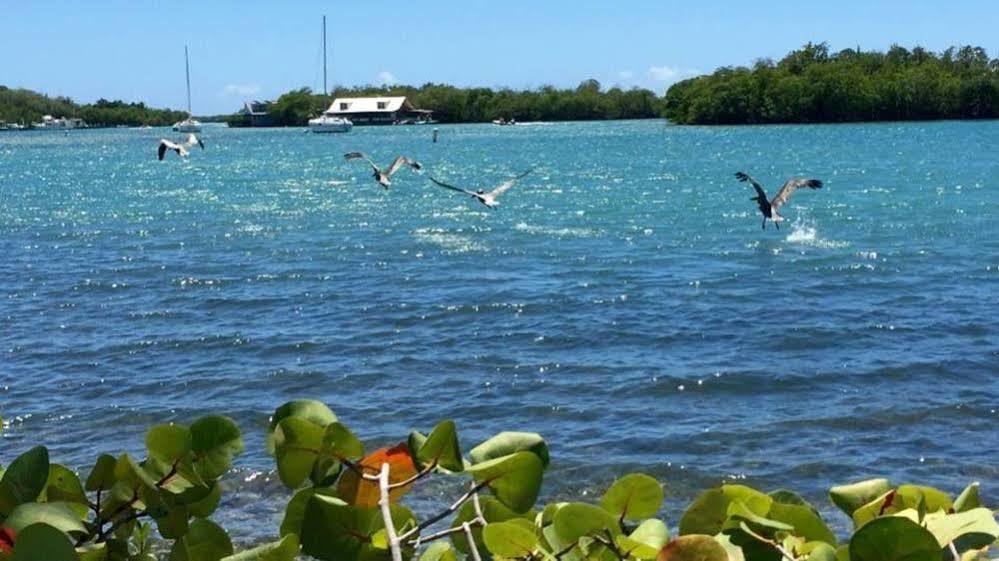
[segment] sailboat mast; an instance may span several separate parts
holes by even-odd
[[[188,52],[188,48],[185,44],[185,66],[186,76],[187,98],[187,108],[190,117],[192,114],[191,104],[190,81],[189,67]]]
[[[327,58],[326,35],[326,17],[324,14],[323,19],[322,39],[323,47],[323,96],[327,95],[328,91],[327,80]]]

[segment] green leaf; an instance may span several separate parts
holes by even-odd
[[[87,530],[77,513],[65,503],[25,503],[16,507],[4,521],[4,526],[19,534],[30,525],[42,523],[52,527],[66,534],[79,535],[87,534]]]
[[[515,512],[493,497],[480,497],[480,505],[483,516],[489,524],[515,519],[523,516]],[[476,518],[476,514],[473,503],[469,501],[462,505],[451,524],[451,528],[458,528],[465,522],[470,522]],[[467,555],[470,551],[465,533],[459,533],[452,534],[451,539],[457,550]],[[471,529],[473,537],[478,547],[483,549],[482,530],[479,525],[473,525]]]
[[[521,451],[508,455],[483,461],[466,468],[477,482],[485,482],[496,497],[515,512],[526,512],[535,504],[541,486],[544,467],[542,461],[534,452]]]
[[[197,519],[192,522],[183,538],[175,541],[170,553],[170,561],[218,561],[233,554],[233,548],[230,538],[222,528],[208,519]]]
[[[273,436],[275,455],[279,476],[284,485],[293,489],[300,487],[312,472],[323,442],[323,428],[303,419],[294,417],[288,417],[281,421],[274,431]]]
[[[517,523],[511,521],[488,524],[483,530],[483,539],[487,548],[492,554],[500,557],[509,558],[527,557],[538,547],[538,537],[534,532]]]
[[[837,561],[837,555],[835,547],[826,542],[812,542],[806,544],[807,554],[805,561]]]
[[[117,460],[114,472],[115,478],[133,490],[137,490],[141,488],[156,489],[157,485],[157,479],[142,466],[138,465],[128,454],[122,454]]]
[[[146,434],[146,444],[149,456],[166,464],[172,464],[185,456],[191,451],[193,443],[191,431],[186,427],[173,424],[162,424],[151,427]]]
[[[299,543],[297,535],[292,534],[284,537],[277,541],[261,545],[223,558],[223,561],[294,561],[297,557],[299,550]]]
[[[973,482],[966,487],[959,495],[953,504],[954,511],[959,513],[982,506],[980,502],[979,493],[979,482]]]
[[[16,458],[9,465],[0,480],[0,518],[7,515],[19,505],[36,500],[44,488],[49,474],[49,457],[47,449],[40,445],[30,449]]]
[[[941,548],[946,546],[950,543],[960,541],[962,546],[959,550],[983,548],[999,539],[999,525],[996,521],[992,511],[986,508],[976,508],[961,513],[949,514],[941,513],[927,516],[925,520],[925,527],[936,539]]]
[[[179,539],[186,535],[189,530],[189,513],[186,505],[170,504],[168,503],[161,516],[154,517],[159,532],[162,537],[166,539]]]
[[[379,508],[362,508],[349,505],[341,499],[315,494],[308,500],[301,529],[302,552],[321,560],[330,561],[350,560],[364,558],[375,554],[374,536],[385,527]],[[400,505],[391,505],[391,513],[394,524],[399,531],[415,523],[415,519],[408,509]]]
[[[419,558],[419,561],[458,561],[456,553],[453,547],[449,542],[443,541],[435,541],[429,545]]]
[[[947,511],[952,508],[953,502],[949,495],[942,491],[933,487],[907,484],[898,486],[896,491],[897,495],[901,500],[900,504],[901,508],[919,508],[919,504],[922,502],[926,512]]]
[[[478,445],[470,451],[469,456],[472,464],[477,464],[523,451],[528,451],[536,454],[541,461],[543,468],[547,468],[549,461],[549,453],[547,445],[542,437],[536,433],[514,432],[502,432]]]
[[[217,508],[221,499],[221,485],[217,482],[213,482],[209,487],[191,487],[180,494],[175,496],[174,500],[178,503],[186,506],[190,515],[201,518],[209,517]]]
[[[668,528],[662,521],[655,519],[644,520],[629,536],[620,535],[615,538],[616,545],[625,555],[639,559],[655,559],[660,551],[669,540]]]
[[[789,532],[793,530],[793,526],[758,514],[754,512],[741,500],[732,500],[727,509],[728,519],[724,526],[725,529],[732,528],[739,528],[746,523],[753,532],[769,537],[773,537],[776,532]]]
[[[114,475],[115,467],[118,459],[108,454],[100,454],[86,481],[85,486],[86,491],[106,490],[111,488],[117,480]]]
[[[603,535],[605,531],[615,535],[620,534],[621,530],[616,517],[605,509],[585,503],[569,503],[558,510],[554,515],[553,524],[555,530],[562,542],[571,543],[582,537],[597,534]]]
[[[793,526],[795,534],[811,541],[818,541],[836,545],[836,537],[816,511],[806,504],[786,504],[774,502],[767,515],[768,518]]]
[[[691,504],[682,516],[679,526],[680,535],[693,534],[714,535],[720,532],[729,516],[729,505],[735,500],[740,500],[748,511],[760,516],[766,516],[774,500],[769,496],[752,488],[740,485],[723,485],[723,486],[702,492]]]
[[[274,454],[273,433],[279,423],[285,418],[292,417],[303,419],[323,428],[332,423],[337,421],[337,417],[330,408],[321,402],[313,400],[297,400],[288,402],[277,408],[270,422],[266,447],[269,453]]]
[[[71,506],[82,519],[89,509],[89,503],[82,485],[74,472],[59,464],[50,464],[50,468],[46,486],[41,495],[40,500],[47,502],[63,502]]]
[[[659,554],[658,561],[729,561],[728,555],[724,547],[711,536],[705,535],[691,534],[678,537],[668,543]]]
[[[891,516],[874,519],[855,532],[849,543],[849,561],[926,561],[940,559],[940,547],[935,538],[930,532],[916,523],[905,518]]]
[[[322,434],[320,452],[310,477],[316,485],[330,485],[339,473],[342,460],[359,460],[364,454],[364,447],[360,440],[344,425],[338,422],[333,422],[326,426]]]
[[[601,506],[619,519],[636,520],[653,516],[657,513],[661,506],[664,498],[664,492],[662,487],[656,479],[645,474],[635,473],[624,476],[614,482],[601,499]]]
[[[54,527],[43,523],[36,523],[26,527],[19,532],[11,557],[11,561],[77,561],[77,556],[73,546],[66,534]]]
[[[849,516],[853,515],[855,510],[888,492],[891,488],[890,482],[883,478],[877,478],[834,487],[830,489],[829,495],[833,503]]]
[[[233,457],[243,451],[243,443],[239,429],[235,422],[227,417],[216,415],[210,415],[197,419],[190,427],[192,438],[192,449],[196,458],[194,464],[201,476],[206,479],[218,479],[231,468]]]
[[[409,448],[415,451],[415,460],[420,468],[436,461],[438,466],[451,472],[461,472],[464,468],[464,463],[461,454],[455,424],[450,420],[445,420],[438,424],[421,444],[419,448]]]

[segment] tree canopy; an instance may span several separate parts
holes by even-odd
[[[722,67],[712,74],[682,81],[671,87],[665,97],[665,116],[678,124],[723,124],[802,123],[901,120],[999,118],[999,59],[990,60],[984,48],[970,46],[952,47],[938,54],[919,47],[910,50],[894,44],[886,53],[848,49],[831,54],[826,43],[809,43],[775,63],[767,59],[759,60],[751,67]]]
[[[92,104],[79,105],[66,97],[52,97],[25,89],[11,89],[0,85],[0,120],[15,123],[29,124],[40,121],[43,115],[51,115],[57,117],[79,117],[92,126],[139,125],[149,125],[154,126],[169,125],[186,117],[186,112],[149,108],[143,103],[129,103],[118,100],[112,101],[101,99]]]

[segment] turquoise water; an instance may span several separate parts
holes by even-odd
[[[205,130],[206,151],[158,162],[154,150],[165,129],[6,133],[0,136],[0,408],[7,425],[0,444],[0,462],[40,440],[64,463],[85,468],[97,451],[140,450],[147,425],[217,411],[234,416],[246,432],[247,450],[229,481],[228,507],[250,508],[255,520],[224,510],[221,518],[243,539],[272,534],[287,495],[274,480],[262,441],[268,414],[281,402],[302,396],[323,399],[364,439],[385,443],[447,416],[457,420],[466,448],[504,428],[537,431],[549,438],[555,460],[546,482],[547,498],[593,494],[625,470],[644,470],[666,482],[671,515],[697,490],[728,478],[800,490],[821,504],[828,484],[877,475],[936,484],[954,492],[970,480],[982,480],[984,494],[995,497],[999,483],[999,313],[999,122],[719,128],[671,127],[658,121],[522,126],[441,126],[437,145],[426,127],[357,128],[348,135],[307,135],[298,130]],[[762,231],[749,188],[731,175],[745,169],[773,192],[792,173],[822,178],[826,189],[798,193],[785,210],[785,228]],[[537,169],[505,195],[496,211],[428,183],[428,173],[449,182],[487,187],[531,166]],[[359,149],[386,163],[401,152],[425,163],[423,176],[401,171],[388,192],[376,187],[366,167],[341,155]]]

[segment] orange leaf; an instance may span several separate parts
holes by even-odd
[[[12,551],[14,543],[15,534],[14,530],[7,528],[0,528],[0,551],[9,555]]]
[[[378,475],[384,462],[389,464],[389,476],[390,484],[404,481],[416,475],[417,469],[413,461],[406,443],[401,443],[395,446],[379,449],[366,456],[358,463],[365,474]],[[361,507],[374,507],[378,505],[380,494],[378,482],[362,479],[354,470],[347,470],[340,479],[337,490],[337,495],[350,504]],[[407,485],[390,491],[389,496],[391,502],[395,502],[410,489],[411,485]]]

